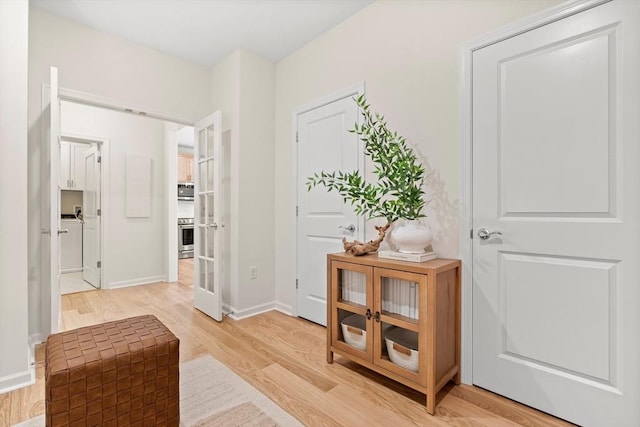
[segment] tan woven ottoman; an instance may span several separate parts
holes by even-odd
[[[179,339],[154,316],[146,315],[78,329],[49,336],[45,348],[45,383],[46,426],[179,426]]]

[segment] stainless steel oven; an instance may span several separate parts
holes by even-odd
[[[178,186],[178,200],[189,201],[193,201],[194,199],[194,184],[192,183],[179,183]]]
[[[193,258],[194,254],[194,218],[178,218],[178,258]]]

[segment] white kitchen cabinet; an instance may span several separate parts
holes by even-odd
[[[193,155],[180,153],[178,155],[178,165],[177,172],[178,182],[193,182]]]
[[[81,191],[85,189],[85,155],[87,151],[91,146],[88,144],[78,143],[66,141],[62,141],[60,149],[61,156],[60,161],[60,179],[59,184],[61,189],[70,190],[76,190]]]
[[[61,273],[66,273],[82,271],[82,240],[83,226],[82,221],[74,219],[63,219],[61,222],[61,230],[68,230],[68,233],[61,233]]]

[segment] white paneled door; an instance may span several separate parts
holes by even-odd
[[[84,170],[85,173],[82,180],[84,186],[83,197],[83,233],[82,242],[83,264],[82,275],[84,280],[96,288],[101,288],[100,231],[100,221],[101,217],[100,204],[101,199],[100,191],[101,185],[100,181],[101,175],[98,145],[93,143],[90,147],[82,150],[82,167],[75,170]]]
[[[194,224],[195,228],[194,263],[194,306],[199,310],[218,321],[222,321],[222,317],[221,250],[222,227],[221,216],[222,212],[221,181],[221,113],[217,111],[199,122],[195,126],[194,186],[196,195]]]
[[[326,303],[326,254],[342,250],[342,238],[363,240],[364,233],[362,221],[354,214],[350,205],[345,204],[340,196],[335,192],[329,193],[322,187],[317,187],[308,192],[305,184],[308,177],[319,171],[352,171],[360,168],[361,154],[362,150],[357,135],[348,132],[358,120],[358,107],[352,98],[353,94],[340,99],[317,107],[297,115],[297,292],[296,296],[297,315],[322,325],[326,325],[327,308]]]
[[[475,51],[473,55],[473,383],[582,426],[640,426],[640,309],[640,146],[639,119],[640,1],[613,1]]]

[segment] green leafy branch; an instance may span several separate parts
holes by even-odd
[[[377,176],[377,184],[367,183],[357,170],[352,172],[320,172],[307,179],[307,191],[321,184],[329,191],[336,191],[342,196],[345,203],[349,202],[354,208],[356,214],[369,216],[370,218],[383,217],[390,223],[400,218],[415,219],[426,216],[422,213],[425,203],[422,187],[425,179],[425,170],[412,149],[408,145],[405,138],[388,129],[383,115],[372,113],[363,94],[354,100],[361,109],[363,122],[360,126],[356,123],[350,132],[357,134],[364,143],[364,154],[369,156],[374,164],[373,174]]]

